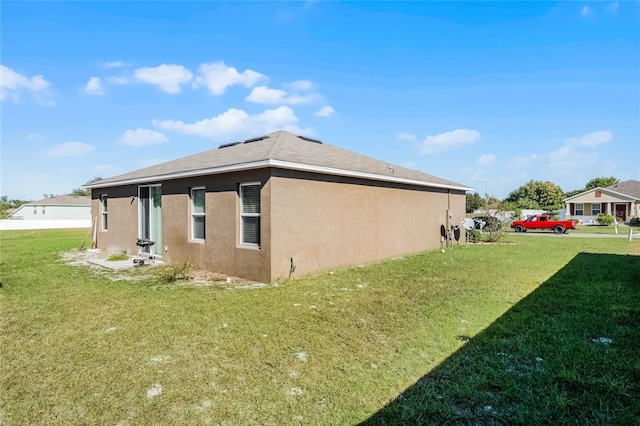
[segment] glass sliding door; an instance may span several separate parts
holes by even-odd
[[[162,219],[161,215],[162,193],[160,185],[139,186],[139,238],[148,239],[156,243],[149,248],[145,248],[153,255],[158,256],[162,256]]]

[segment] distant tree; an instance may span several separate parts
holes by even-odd
[[[91,194],[91,190],[86,188],[75,188],[71,191],[70,195],[77,196],[90,196]]]
[[[550,210],[562,208],[564,206],[563,199],[563,192],[560,187],[548,181],[536,181],[532,180],[511,192],[504,201],[515,203],[517,207],[526,209],[535,208]]]
[[[484,202],[483,209],[488,212],[492,212],[491,215],[496,217],[499,219],[498,226],[484,226],[488,231],[487,237],[487,241],[492,242],[498,242],[503,238],[505,234],[505,230],[501,222],[505,217],[505,203],[502,202],[495,197],[489,196]]]
[[[6,219],[9,215],[12,210],[16,209],[22,205],[28,203],[29,201],[13,199],[10,199],[6,196],[0,196],[0,219]]]
[[[565,192],[563,196],[565,198],[571,197],[580,193],[584,192],[586,190],[582,189],[577,189],[579,190],[568,191],[570,192]]]
[[[599,177],[589,180],[583,189],[578,189],[564,193],[564,198],[568,198],[586,191],[600,187],[600,188],[604,188],[616,184],[620,182],[618,178],[612,177]]]
[[[0,198],[0,218],[4,219],[4,218],[8,217],[9,211],[11,208],[10,201],[9,201],[7,196],[3,196],[1,197]]]
[[[586,191],[592,189],[600,187],[600,188],[604,188],[619,183],[618,179],[612,176],[613,177],[598,177],[590,180],[586,185],[584,190]]]
[[[513,212],[513,216],[514,220],[518,220],[522,215],[521,207],[519,207],[516,203],[512,202],[504,201],[502,203],[502,207],[505,212]]]
[[[476,210],[480,208],[484,203],[484,201],[482,197],[477,193],[472,193],[474,194],[466,194],[466,213],[472,213]]]
[[[84,184],[86,185],[99,181],[104,179],[101,177],[95,177],[91,179]]]

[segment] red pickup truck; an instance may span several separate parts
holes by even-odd
[[[534,215],[536,216],[531,216],[524,220],[515,221],[511,224],[511,228],[514,228],[516,232],[525,232],[528,230],[542,230],[546,229],[551,230],[558,234],[564,233],[570,229],[576,229],[576,221],[554,221],[549,216],[543,215]]]

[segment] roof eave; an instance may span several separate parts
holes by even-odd
[[[449,189],[463,191],[471,191],[472,188],[460,185],[452,185],[407,178],[398,177],[333,168],[309,165],[278,160],[265,160],[255,162],[189,171],[127,179],[109,182],[98,181],[84,186],[89,189],[105,188],[109,187],[162,181],[216,174],[272,167],[325,174],[405,184],[445,189]]]

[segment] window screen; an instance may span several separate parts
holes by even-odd
[[[108,199],[107,195],[101,195],[101,203],[102,209],[101,207],[102,221],[102,230],[107,230],[108,228]]]
[[[241,211],[241,243],[246,244],[260,246],[260,214],[261,210],[260,201],[260,183],[253,183],[249,184],[240,184]]]
[[[191,205],[192,223],[192,239],[197,240],[205,240],[205,188],[193,188],[191,191],[192,207]]]

